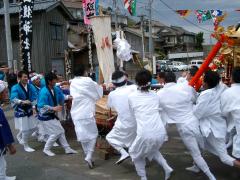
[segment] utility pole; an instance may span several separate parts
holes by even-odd
[[[152,57],[154,53],[153,50],[153,45],[152,30],[152,6],[153,0],[149,0],[149,56],[152,61]]]
[[[138,16],[140,17],[141,24],[142,38],[142,58],[144,61],[145,57],[145,32],[144,25],[145,27],[144,20],[145,15]]]
[[[115,21],[115,30],[119,29],[118,28],[118,22],[117,9],[117,0],[113,0],[114,13]]]
[[[9,0],[4,0],[4,10],[5,26],[6,42],[7,47],[7,51],[8,67],[10,69],[12,69],[13,65],[13,51],[12,47],[11,30],[10,22],[9,9]]]

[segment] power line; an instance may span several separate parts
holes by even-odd
[[[204,28],[200,26],[185,18],[182,19],[185,20],[187,22],[200,29],[208,32],[213,33],[213,31],[209,31],[209,30]],[[172,8],[170,7],[172,6],[170,6],[162,0],[158,0],[169,9],[175,13],[177,14],[175,10]]]
[[[207,32],[211,34],[215,32],[213,31],[211,31],[196,24],[189,20],[190,19],[183,18],[183,20],[196,27],[199,29],[203,30],[204,32],[205,30],[205,34]],[[175,13],[176,14],[177,14],[175,10],[170,6],[162,0],[158,0],[169,9]],[[142,2],[138,2],[138,4],[146,5],[147,6],[148,4]],[[158,10],[153,7],[152,8],[155,12],[159,13],[159,10]],[[123,0],[122,3],[122,4],[124,8]],[[158,18],[157,19],[154,18],[156,21]]]
[[[199,29],[206,31],[208,32],[203,32],[207,34],[211,34],[214,32],[212,31],[206,30],[206,29],[199,26],[198,26],[187,19],[184,19],[189,21],[189,23],[190,23]],[[154,8],[153,9],[156,13],[160,13],[158,12],[160,11]],[[164,18],[167,18],[165,15]],[[155,20],[156,20],[156,19],[155,18]]]

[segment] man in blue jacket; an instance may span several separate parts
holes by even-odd
[[[15,124],[15,128],[19,130],[19,132],[17,136],[19,143],[23,145],[26,152],[31,152],[35,151],[35,150],[28,146],[28,139],[30,135],[36,127],[36,120],[33,115],[33,108],[35,108],[37,96],[36,90],[33,86],[33,85],[28,83],[28,76],[27,72],[21,70],[18,74],[19,83],[13,86],[11,90],[11,98],[10,98],[13,108],[14,106]]]
[[[64,101],[64,96],[60,89],[56,87],[57,77],[54,73],[48,73],[45,77],[46,86],[41,89],[39,94],[37,106],[38,108],[38,118],[40,122],[44,128],[45,132],[49,137],[46,143],[43,151],[46,155],[50,156],[54,156],[55,155],[51,150],[52,147],[54,143],[58,140],[64,149],[66,154],[73,154],[77,153],[77,152],[70,148],[65,136],[65,132],[56,114],[57,112],[61,112]]]
[[[6,176],[6,162],[4,156],[7,153],[5,152],[9,152],[11,155],[16,153],[16,149],[15,148],[13,145],[14,140],[13,137],[10,127],[4,113],[2,109],[0,107],[0,179],[3,180],[14,180],[17,178],[15,177],[10,177]],[[6,82],[0,81],[0,99],[1,101],[7,99],[8,94]]]

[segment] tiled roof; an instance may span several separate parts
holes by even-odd
[[[35,1],[34,4],[34,11],[41,11],[48,10],[52,8],[54,8],[58,6],[61,6],[65,13],[72,19],[73,19],[72,15],[71,14],[63,4],[61,1],[45,0],[41,0],[43,1]],[[19,3],[13,3],[15,4],[10,4],[9,11],[10,14],[15,14],[19,13],[20,9],[20,7]],[[3,15],[4,13],[4,8],[1,8],[0,11],[0,15]]]

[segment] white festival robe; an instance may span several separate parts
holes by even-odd
[[[202,134],[205,138],[209,136],[211,132],[213,133],[214,137],[219,138],[225,139],[226,138],[227,128],[226,120],[222,115],[220,104],[220,99],[221,95],[227,88],[227,86],[223,84],[219,84],[217,87],[203,91],[198,98],[196,106],[194,106],[194,115],[199,119],[200,123],[200,127]]]
[[[98,100],[103,96],[103,90],[101,86],[100,86],[90,78],[88,77],[76,77],[71,81],[70,90],[70,94],[73,98],[71,111],[71,115],[75,126],[75,129],[78,141],[85,142],[87,142],[97,138],[98,134],[98,131],[95,118],[95,105]]]
[[[158,152],[164,141],[166,135],[166,131],[163,123],[161,119],[159,108],[159,98],[155,92],[142,92],[138,90],[130,95],[129,96],[129,102],[130,110],[133,114],[136,120],[137,126],[137,136],[129,150],[129,153],[133,160],[140,158],[147,158],[151,161],[156,152]]]
[[[178,84],[174,83],[168,83],[166,84],[165,84],[164,88],[157,92],[158,97],[159,95],[160,101],[160,106],[163,110],[168,116],[167,121],[168,124],[178,124],[180,125],[182,130],[186,129],[186,130],[198,135],[199,130],[198,125],[199,127],[199,122],[193,114],[193,103],[196,101],[197,95],[193,88],[183,83]]]
[[[232,84],[232,87],[228,89],[222,94],[221,99],[221,108],[223,115],[223,116],[227,118],[228,126],[228,132],[234,128],[235,126],[237,133],[233,139],[233,151],[232,155],[237,158],[240,158],[240,83],[236,84]]]
[[[194,108],[194,112],[195,116],[199,119],[200,123],[200,127],[204,140],[204,148],[210,152],[216,155],[220,158],[222,162],[233,167],[235,159],[228,155],[228,154],[225,142],[226,142],[227,126],[226,120],[222,115],[220,98],[222,94],[227,88],[228,87],[224,84],[220,83],[219,85],[214,88],[203,91],[198,98],[196,106]]]
[[[184,144],[193,158],[195,164],[204,172],[210,176],[212,176],[207,164],[201,155],[201,152],[199,146],[203,146],[203,140],[200,132],[199,123],[198,119],[194,116],[193,111],[193,104],[195,103],[197,95],[193,88],[186,83],[182,83],[178,84],[174,83],[169,83],[164,86],[164,88],[158,92],[160,99],[160,104],[165,112],[167,113],[168,117],[168,123],[172,124],[176,124],[177,129],[182,140]]]
[[[108,95],[108,107],[111,108],[117,112],[118,116],[114,126],[110,133],[107,135],[106,139],[112,144],[119,145],[117,146],[129,148],[136,136],[136,122],[129,109],[128,96],[132,93],[136,91],[137,91],[137,86],[133,85],[127,86],[126,84],[125,86],[119,87],[117,88]]]

